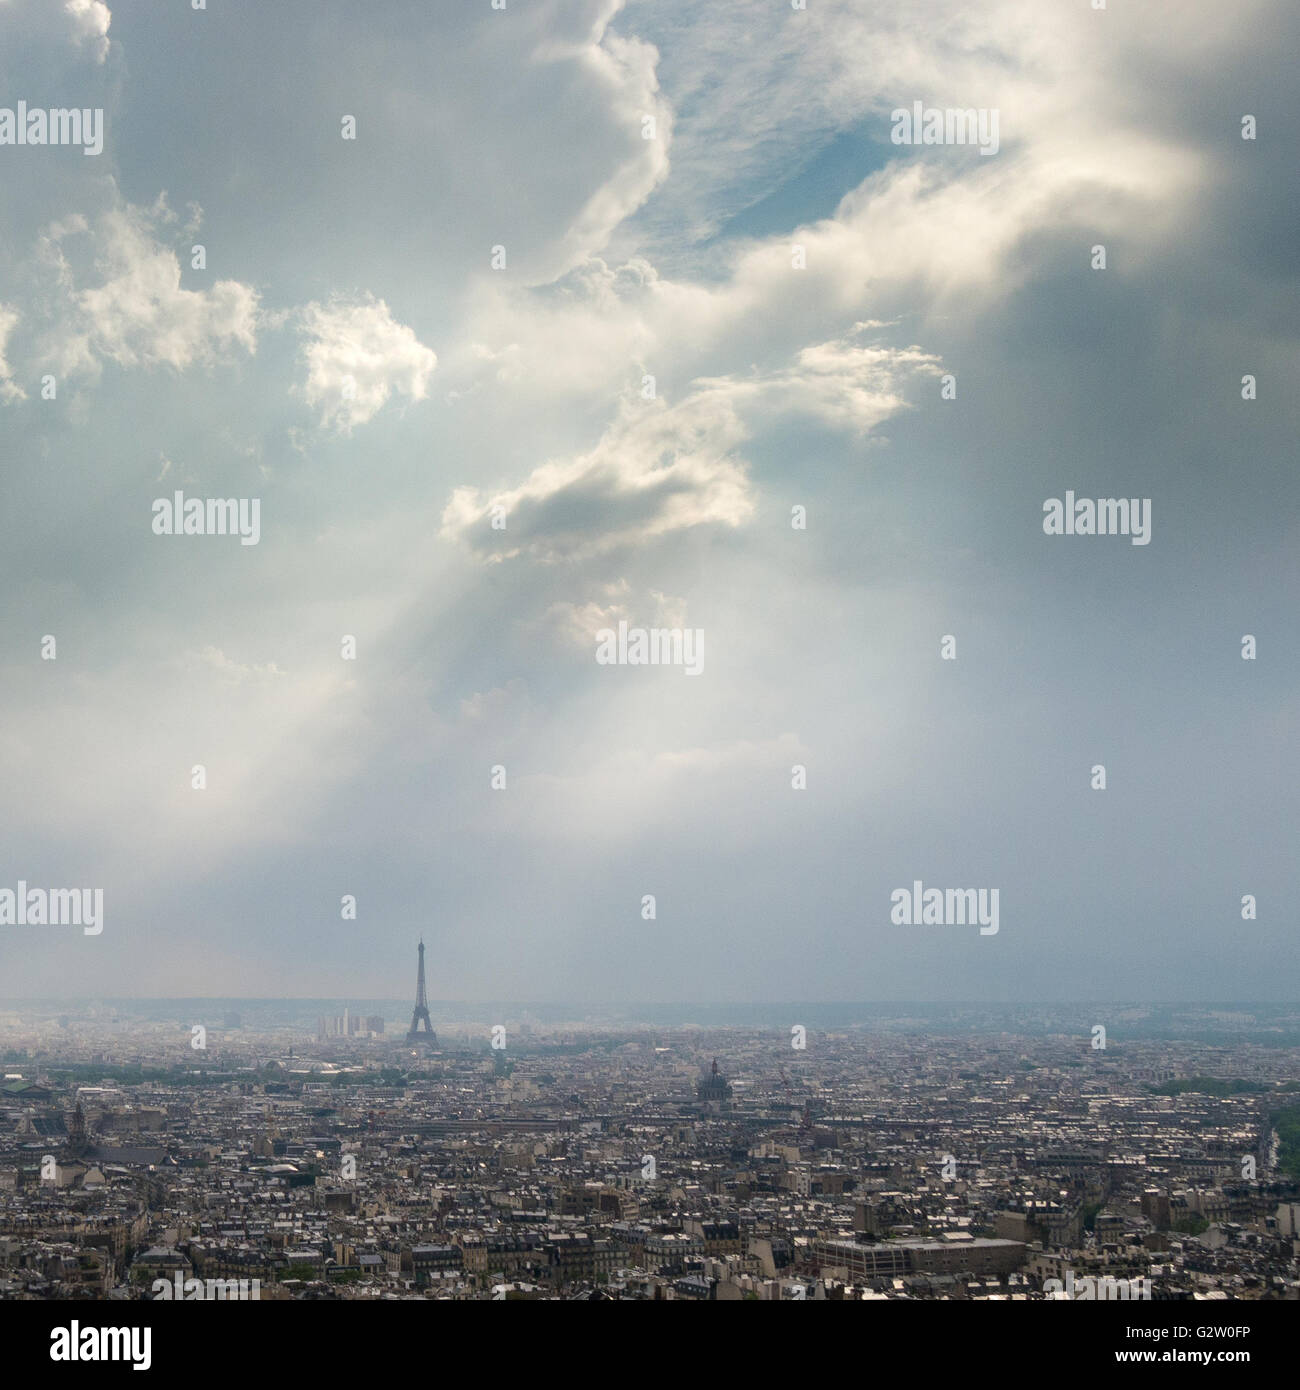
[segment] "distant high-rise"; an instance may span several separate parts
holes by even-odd
[[[317,1019],[317,1041],[325,1041],[340,1038],[373,1038],[385,1034],[385,1018],[381,1015],[361,1016],[346,1009],[341,1016],[322,1016]]]
[[[422,939],[418,947],[419,957],[417,984],[417,995],[411,1024],[407,1037],[407,1043],[423,1042],[427,1046],[436,1046],[437,1040],[436,1033],[433,1029],[427,1005],[424,956],[425,948]],[[422,1021],[424,1025],[424,1030],[419,1029]]]

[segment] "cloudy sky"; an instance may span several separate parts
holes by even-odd
[[[1283,0],[1114,0],[1101,12],[1082,0],[820,0],[702,5],[690,0],[210,1],[205,10],[133,0],[0,0],[0,106],[103,108],[104,149],[0,145],[0,777],[0,886],[103,887],[105,928],[0,926],[0,995],[405,995],[423,933],[433,998],[522,1000],[1293,999],[1297,996],[1298,289],[1295,62],[1300,12]],[[890,923],[890,892],[914,882],[1000,890],[1000,929]],[[1044,500],[1077,496],[1151,498],[1151,539],[1044,535]],[[153,500],[185,496],[260,499],[261,539],[153,534]],[[619,625],[702,629],[704,669],[597,664],[597,631]],[[1000,147],[893,144],[891,111],[913,105],[997,111]]]

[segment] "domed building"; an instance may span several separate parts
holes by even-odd
[[[713,1061],[710,1073],[697,1082],[697,1098],[703,1114],[720,1114],[730,1110],[732,1089],[729,1081],[720,1071],[716,1057]]]

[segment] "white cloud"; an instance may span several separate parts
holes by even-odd
[[[688,607],[685,599],[655,590],[648,591],[648,602],[642,600],[634,609],[628,602],[631,587],[625,578],[599,586],[604,603],[595,598],[580,604],[565,600],[554,602],[546,611],[541,625],[555,633],[566,644],[591,650],[603,629],[616,627],[621,619],[633,624],[642,620],[650,627],[683,628],[687,627]]]
[[[258,296],[253,288],[233,280],[218,281],[208,289],[190,290],[181,286],[181,268],[176,253],[156,238],[159,227],[172,219],[163,199],[150,211],[125,203],[106,212],[91,225],[79,215],[49,226],[41,246],[61,293],[54,310],[55,324],[46,334],[41,355],[64,373],[97,373],[105,360],[124,367],[169,367],[179,372],[196,363],[212,363],[238,348],[250,353],[256,351]],[[80,289],[79,283],[93,274],[102,282]],[[79,270],[70,257],[71,252],[89,253],[78,256]]]
[[[624,401],[614,422],[591,451],[572,459],[540,465],[522,485],[485,500],[474,488],[456,489],[443,515],[443,536],[464,538],[482,552],[490,552],[501,541],[500,559],[526,551],[545,562],[594,553],[668,532],[707,523],[737,526],[751,515],[753,504],[743,464],[730,456],[746,433],[730,402],[714,393],[698,394],[673,407],[662,401]],[[491,507],[505,508],[506,531],[491,530]]]
[[[623,126],[629,131],[629,156],[592,195],[571,224],[562,244],[562,268],[567,270],[603,248],[616,228],[633,213],[668,175],[672,124],[671,107],[659,97],[655,69],[659,55],[653,46],[634,38],[624,38],[605,32],[602,24],[580,57],[587,74],[604,93],[607,104],[605,119],[613,126]]]
[[[415,401],[426,399],[428,383],[438,361],[434,352],[419,342],[412,329],[394,320],[386,303],[369,296],[352,303],[336,298],[326,305],[314,302],[304,308],[301,331],[306,342],[303,352],[308,374],[301,391],[310,405],[321,407],[321,425],[332,426],[345,434],[374,417],[395,392]]]
[[[104,63],[110,46],[108,35],[112,17],[108,6],[101,0],[65,0],[65,12],[73,18],[78,41],[88,44],[94,54],[97,63]]]
[[[6,358],[6,354],[8,338],[19,321],[21,315],[14,309],[0,303],[0,401],[11,401],[25,399],[26,393],[12,379],[12,370]]]
[[[939,374],[939,358],[914,346],[901,349],[858,345],[851,336],[802,348],[790,367],[744,379],[724,378],[700,379],[700,390],[725,396],[754,413],[807,415],[831,427],[848,429],[862,436],[907,405],[900,389],[905,378],[915,373]],[[857,325],[855,333],[869,326]]]
[[[900,385],[912,372],[937,372],[937,359],[916,349],[858,346],[851,337],[806,347],[789,366],[776,371],[697,379],[680,403],[624,397],[616,418],[593,449],[569,460],[543,463],[520,485],[487,498],[472,486],[456,489],[443,515],[443,537],[465,539],[478,552],[500,560],[526,552],[545,562],[586,556],[707,523],[738,527],[750,519],[755,505],[745,462],[735,453],[750,436],[755,419],[782,414],[809,414],[829,426],[866,433],[905,405]],[[493,508],[503,509],[505,529],[492,529]]]

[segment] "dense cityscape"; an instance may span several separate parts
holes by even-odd
[[[1300,1300],[1300,1018],[1295,1013],[1197,1010],[1196,1041],[1161,1038],[1150,1009],[1111,1010],[1110,1025],[1062,1010],[903,1011],[820,1027],[795,1013],[786,1027],[565,1020],[553,1010],[473,1019],[474,1009],[429,1008],[421,996],[411,1020],[370,1000],[308,1017],[309,1002],[190,1008],[121,1002],[52,1011],[16,1002],[0,1011],[0,1299],[898,1300],[989,1299]]]

